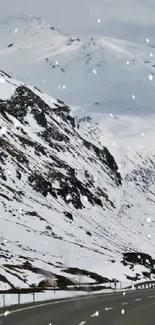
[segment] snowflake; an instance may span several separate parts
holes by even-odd
[[[145,220],[149,223],[151,223],[151,218],[149,217]]]
[[[147,38],[146,37],[146,42],[149,43],[149,39]]]
[[[113,117],[113,114],[111,113],[110,112],[110,117],[114,118]]]
[[[148,233],[148,238],[151,239],[151,235],[149,234]]]
[[[71,199],[71,195],[69,194],[66,196],[66,200],[69,201]]]
[[[151,57],[153,57],[153,53],[151,51],[150,56]]]
[[[138,255],[138,259],[141,259],[141,255]]]
[[[144,136],[144,133],[140,134],[143,136]]]
[[[144,146],[140,145],[140,149],[142,149],[142,147]]]
[[[11,175],[11,173],[8,169],[7,173],[8,171],[8,175]]]
[[[0,135],[4,135],[6,132],[7,131],[6,127],[2,127],[0,130]]]
[[[16,27],[15,32],[16,34],[18,30],[18,29]]]
[[[124,291],[123,293],[124,297],[126,294]]]
[[[65,89],[66,89],[66,86],[64,84],[62,88]]]
[[[55,61],[56,65],[59,65],[59,62],[57,61]]]
[[[124,313],[125,315],[125,310],[123,308],[121,311],[122,316]]]
[[[87,196],[83,196],[83,198],[85,201],[89,201],[88,200]]]
[[[132,95],[132,98],[135,99],[135,95]]]
[[[149,80],[152,81],[153,79],[153,75],[151,74],[149,74]]]
[[[128,66],[130,62],[129,61],[128,59],[126,62],[126,63]]]
[[[96,20],[98,21],[99,24],[101,21],[101,19]]]
[[[0,77],[0,83],[4,83],[3,84],[5,83],[5,79],[2,77]]]
[[[130,148],[132,147],[128,146],[128,150],[132,149]]]
[[[121,168],[121,164],[120,163],[118,164],[119,168]]]
[[[94,69],[92,70],[94,74],[97,74],[97,71]]]

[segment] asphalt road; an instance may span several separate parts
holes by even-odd
[[[62,301],[52,301],[44,302],[33,305],[25,305],[7,309],[8,312],[0,311],[0,324],[7,325],[86,325],[104,325],[102,324],[111,325],[155,325],[155,289],[151,289],[149,290],[141,290],[123,293],[117,293],[106,295],[100,295],[90,296]]]

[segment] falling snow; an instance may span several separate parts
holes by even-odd
[[[6,127],[2,127],[0,130],[0,135],[5,135],[7,130],[7,128]]]
[[[5,83],[5,79],[2,77],[0,77],[0,83]]]
[[[151,74],[149,74],[149,80],[152,81],[153,79],[153,75]]]

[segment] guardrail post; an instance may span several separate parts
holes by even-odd
[[[35,302],[35,290],[33,293],[33,302]]]
[[[3,305],[5,308],[5,294],[3,292]]]
[[[18,304],[20,304],[20,290],[18,290]]]

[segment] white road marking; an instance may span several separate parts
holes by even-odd
[[[151,295],[153,296],[149,296],[149,298],[154,298],[155,296],[155,295]]]
[[[121,305],[127,305],[129,303],[127,302],[123,302],[125,303],[121,303]]]
[[[99,311],[96,311],[95,313],[90,316],[91,317],[98,317],[99,315]]]
[[[138,298],[133,301],[138,301],[142,300],[142,298]]]
[[[115,308],[113,307],[106,307],[105,310],[107,311]]]
[[[78,324],[79,325],[83,325],[87,322],[85,321],[83,321]]]

